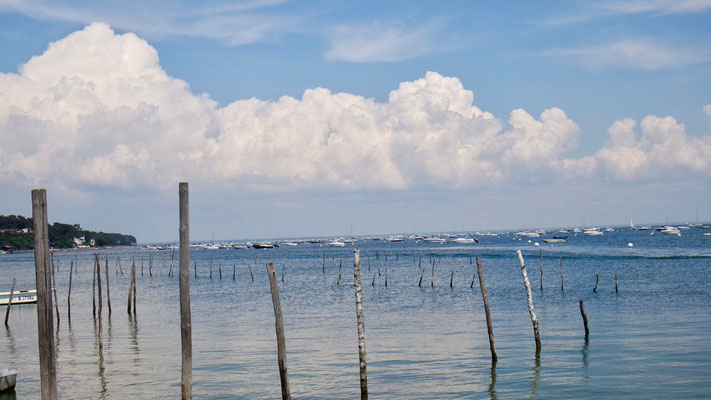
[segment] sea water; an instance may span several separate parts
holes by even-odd
[[[279,280],[286,338],[288,372],[293,399],[355,399],[360,395],[353,269],[353,248],[361,249],[368,387],[371,398],[385,399],[656,398],[711,398],[711,237],[699,229],[682,230],[681,237],[624,228],[597,238],[568,232],[568,243],[549,245],[540,238],[528,239],[510,234],[479,237],[479,244],[431,244],[409,239],[402,242],[364,239],[340,248],[317,242],[267,249],[190,250],[190,270],[193,352],[193,394],[195,399],[273,399],[281,397],[273,309],[265,263],[274,262]],[[107,292],[103,288],[103,350],[98,347],[98,321],[92,316],[92,270],[95,251],[58,251],[54,254],[60,318],[55,335],[58,397],[79,399],[120,398],[147,399],[180,397],[181,369],[178,252],[129,248],[98,250],[104,286],[107,259],[112,312],[108,315]],[[40,398],[36,305],[14,305],[8,327],[0,326],[0,367],[18,370],[16,393],[0,395],[0,399]],[[13,276],[18,290],[35,287],[33,253],[0,254],[0,291],[9,291]],[[498,362],[492,365],[479,280],[475,279],[476,257],[481,257],[492,316]],[[543,348],[537,356],[524,286],[516,253],[520,248],[525,256]],[[137,315],[127,314],[130,263],[137,264]],[[586,340],[578,300],[583,298],[591,333]],[[67,315],[69,269],[72,262],[71,325]],[[561,291],[561,259],[565,286]]]

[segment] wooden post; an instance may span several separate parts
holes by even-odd
[[[105,267],[106,283],[107,301],[108,309],[108,313],[110,316],[112,311],[111,307],[110,294],[109,275],[109,272],[108,257],[105,262]]]
[[[421,268],[421,274],[418,284],[419,287],[421,287],[424,273],[424,268]]]
[[[599,269],[596,274],[596,282],[594,287],[593,292],[596,293],[599,281]]]
[[[102,311],[103,307],[102,294],[101,271],[99,257],[97,252],[95,260],[95,266],[97,277],[97,285],[98,315],[98,322],[99,344],[99,349],[102,350],[103,348],[103,342],[102,319]]]
[[[171,250],[170,265],[169,276],[174,276],[173,272],[174,260],[175,249],[174,248]]]
[[[58,305],[57,292],[56,277],[55,270],[54,255],[55,254],[51,253],[51,268],[52,288],[52,292],[53,296],[56,315],[57,325],[57,329],[59,328],[60,318]]]
[[[268,272],[275,316],[275,323],[278,352],[278,361],[281,383],[282,399],[284,400],[291,399],[288,378],[288,374],[286,362],[286,348],[283,321],[283,317],[280,303],[279,286],[273,263],[269,262],[266,267]]]
[[[180,255],[179,284],[180,296],[181,328],[182,360],[181,392],[183,400],[192,399],[192,348],[191,325],[190,290],[189,271],[189,188],[187,182],[180,182],[179,187],[179,221]]]
[[[583,299],[580,299],[579,302],[580,310],[582,317],[584,325],[585,333],[585,337],[588,338],[589,334],[588,321],[587,316],[584,309]]]
[[[372,286],[376,285],[375,284],[376,277],[376,273],[373,274],[372,282]]]
[[[540,352],[541,346],[539,331],[539,326],[537,318],[535,313],[530,285],[527,273],[525,264],[520,250],[517,250],[517,254],[520,262],[521,272],[523,279],[527,295],[529,312],[531,319],[534,331],[534,335],[536,344],[536,353]]]
[[[359,249],[354,249],[354,275],[355,291],[356,309],[358,336],[360,378],[361,400],[368,400],[367,376],[366,353],[364,331],[364,319],[362,302],[361,271],[361,266],[360,253]]]
[[[281,281],[284,282],[285,276],[285,269],[286,267],[284,263],[283,265],[282,272]]]
[[[561,291],[564,291],[564,281],[563,264],[563,258],[561,255],[560,260],[561,280]]]
[[[209,274],[209,278],[212,279],[213,277],[213,272],[212,274],[213,268],[213,257],[211,254],[210,261]]]
[[[73,270],[73,266],[74,262],[72,260],[70,263],[70,271],[68,289],[67,303],[68,315],[68,323],[71,324],[71,290],[72,284]]]
[[[194,278],[197,278],[197,265],[195,260],[194,263]]]
[[[474,269],[474,271],[472,279],[470,286],[470,288],[473,288],[474,283],[477,276],[477,269]],[[471,258],[470,259],[471,261]]]
[[[492,361],[494,364],[497,360],[497,356],[495,348],[493,329],[487,292],[485,285],[483,276],[481,258],[476,256],[477,267],[479,279],[480,286],[482,294],[485,311],[487,322],[487,328],[491,353],[492,357]]]
[[[129,283],[128,293],[127,302],[127,313],[131,315],[132,303],[133,289],[133,285],[134,283],[132,278],[130,278]]]
[[[341,272],[342,270],[342,258],[339,263],[339,270],[338,274],[337,285],[340,285],[341,278],[342,276]]]
[[[95,264],[94,262],[93,267],[92,292],[92,303],[93,309],[92,307],[93,313],[93,317],[96,318],[96,269]]]
[[[453,280],[454,272],[452,269],[450,279],[450,288],[453,288]]]
[[[141,259],[141,276],[145,275],[144,274],[144,261],[145,260]]]
[[[218,267],[219,277],[220,281],[222,278],[222,274],[221,265],[218,261]]]
[[[388,268],[386,265],[385,270],[385,282],[384,282],[386,289],[388,285]]]
[[[434,287],[434,278],[435,274],[434,270],[435,264],[433,259],[432,263],[431,272],[431,287]]]
[[[619,293],[618,286],[618,276],[616,272],[615,275],[615,287],[616,293]]]
[[[45,189],[34,189],[32,196],[35,267],[37,292],[37,312],[39,357],[42,400],[56,400],[57,396],[56,383],[56,377],[55,350],[52,302],[50,290],[51,275],[49,261],[48,225],[46,191]]]
[[[322,273],[325,274],[325,252],[323,252],[322,255]]]
[[[233,280],[236,280],[236,264],[234,264],[233,267]]]
[[[152,276],[152,270],[153,256],[153,252],[149,253],[149,276]]]
[[[137,300],[136,289],[136,274],[135,261],[132,265],[131,275],[132,275],[131,279],[133,283],[132,282],[133,294],[133,314],[136,315],[136,304]]]
[[[254,282],[254,277],[253,272],[251,266],[251,264],[248,264],[250,274],[251,278],[251,281]]]
[[[543,264],[542,249],[539,249],[540,263],[540,290],[543,291]]]
[[[8,300],[8,303],[4,322],[6,327],[8,326],[8,321],[13,298],[14,294],[14,290],[16,281],[16,279],[14,276],[13,279],[11,287],[10,296]]]

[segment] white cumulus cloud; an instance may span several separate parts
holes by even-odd
[[[705,114],[711,117],[711,104],[708,104],[703,106],[703,110]]]

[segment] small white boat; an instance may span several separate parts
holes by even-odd
[[[473,238],[465,237],[459,237],[457,238],[451,239],[451,242],[457,244],[472,244],[478,242],[478,240]]]
[[[681,234],[679,229],[675,227],[671,226],[665,226],[663,229],[659,230],[660,233],[670,235],[676,235],[680,236]]]
[[[548,239],[543,239],[543,242],[548,243],[563,243],[567,242],[567,239],[561,238],[552,238]]]
[[[14,389],[16,385],[16,377],[17,373],[16,370],[7,368],[9,369],[0,370],[0,393],[4,391]]]
[[[404,240],[404,238],[400,237],[391,237],[387,239],[391,242],[403,242]]]
[[[289,246],[298,246],[298,243],[296,242],[284,242],[284,245]]]
[[[328,245],[334,247],[345,247],[345,243],[341,241],[335,240],[336,241],[329,242]]]
[[[22,290],[13,292],[12,300],[12,304],[20,304],[37,303],[37,295],[36,290]],[[10,297],[10,292],[0,292],[0,305],[8,305]]]
[[[603,232],[598,228],[587,228],[583,233],[588,236],[602,236],[603,234]]]
[[[428,237],[421,240],[425,241],[423,242],[430,243],[438,243],[440,244],[445,242],[447,240],[439,237]]]

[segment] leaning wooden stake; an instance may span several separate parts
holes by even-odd
[[[454,271],[452,270],[450,278],[450,285],[449,283],[450,288],[453,288],[453,281]]]
[[[8,322],[10,311],[14,294],[14,290],[16,281],[16,279],[14,276],[13,279],[11,287],[10,296],[8,300],[8,303],[6,311],[5,320],[4,319],[5,326],[8,326]]]
[[[248,265],[251,278],[251,281],[254,282],[254,277],[253,272],[251,266],[251,264]]]
[[[35,268],[37,292],[37,314],[41,394],[43,400],[53,400],[57,399],[54,329],[51,289],[51,274],[49,260],[48,226],[46,193],[45,189],[34,189],[32,193]]]
[[[108,258],[106,258],[105,265],[106,286],[107,297],[108,313],[110,316],[112,311],[111,307],[110,294],[109,275],[109,271]]]
[[[599,269],[596,274],[596,281],[595,285],[593,289],[593,292],[596,293],[599,281]]]
[[[362,302],[361,271],[361,266],[360,253],[359,249],[354,249],[354,279],[355,291],[356,309],[358,336],[359,361],[360,371],[361,400],[368,400],[367,376],[366,353],[364,331],[364,319]]]
[[[586,313],[585,314],[583,299],[580,299],[579,302],[580,310],[582,317],[584,325],[585,333],[585,337],[588,338],[589,334],[588,321]]]
[[[619,293],[618,286],[618,276],[616,272],[615,275],[615,287],[616,293]]]
[[[497,356],[495,348],[493,329],[488,298],[483,276],[481,258],[477,256],[476,260],[480,286],[482,294],[487,322],[487,328],[492,359],[494,363],[497,361]]]
[[[273,263],[269,262],[266,267],[268,272],[275,316],[275,324],[277,341],[278,355],[278,361],[281,383],[282,399],[284,400],[291,399],[288,378],[288,374],[286,362],[286,348],[283,321],[283,317],[280,303],[279,286]]]
[[[180,249],[179,284],[180,296],[181,328],[182,359],[181,394],[183,400],[192,399],[192,348],[191,325],[190,290],[189,271],[189,190],[187,182],[180,182],[179,187],[179,227]]]
[[[561,255],[560,260],[561,280],[561,291],[564,291],[564,281],[563,264],[563,259]]]
[[[72,284],[73,270],[73,266],[74,262],[72,261],[71,260],[70,265],[69,283],[68,286],[67,307],[68,313],[67,311],[68,323],[71,324],[71,290]]]
[[[517,250],[517,254],[520,262],[521,272],[523,279],[527,295],[529,312],[534,330],[534,334],[536,346],[536,352],[538,353],[541,348],[541,344],[539,332],[539,326],[537,318],[535,313],[530,285],[527,273],[525,264],[520,250]]]

